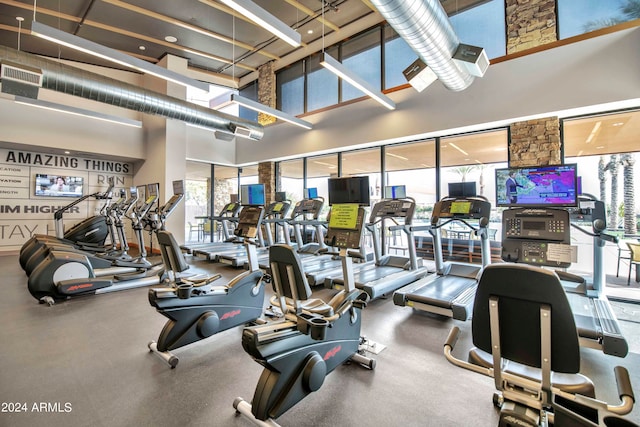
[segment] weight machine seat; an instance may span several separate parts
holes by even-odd
[[[505,371],[541,382],[541,336],[540,307],[545,304],[551,308],[551,358],[552,383],[565,391],[595,397],[594,385],[588,378],[580,374],[580,350],[577,331],[573,315],[564,290],[558,277],[554,272],[522,264],[491,264],[484,269],[480,277],[474,303],[472,326],[472,339],[475,346],[469,353],[469,362],[486,367],[493,366],[489,306],[491,297],[498,297],[500,352]]]
[[[271,266],[272,278],[276,287],[284,296],[287,307],[279,307],[283,312],[294,311],[294,304],[296,300],[300,303],[300,307],[306,311],[324,316],[332,316],[344,298],[336,296],[328,304],[322,300],[317,298],[311,298],[312,292],[304,273],[300,259],[297,252],[292,246],[283,244],[276,244],[269,247],[269,262]],[[272,305],[281,306],[277,295],[271,299]],[[291,284],[287,266],[291,269],[295,283]],[[296,295],[292,294],[295,288]]]

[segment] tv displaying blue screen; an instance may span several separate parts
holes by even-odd
[[[396,185],[394,186],[385,186],[384,191],[384,197],[387,199],[399,199],[406,198],[406,186],[404,185]]]
[[[318,192],[317,188],[308,188],[304,189],[304,198],[307,199],[314,199],[318,198]]]
[[[577,207],[578,184],[577,179],[577,164],[572,164],[561,165],[515,168],[496,169],[496,205],[502,207]]]
[[[240,192],[240,203],[244,205],[250,206],[265,205],[265,195],[264,184],[250,184],[248,185],[241,185]]]

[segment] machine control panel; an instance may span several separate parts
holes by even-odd
[[[439,201],[434,205],[432,216],[432,223],[437,224],[440,219],[476,219],[489,218],[491,209],[491,204],[486,199],[477,197],[459,198],[446,198]]]
[[[410,224],[414,214],[415,208],[415,203],[412,199],[384,199],[376,203],[372,208],[369,221],[371,223],[375,222],[377,218],[404,218],[406,224]]]
[[[314,219],[318,219],[324,205],[324,201],[321,199],[304,199],[296,203],[293,210],[291,215],[291,219],[297,218],[301,216],[308,215],[312,216]]]
[[[256,238],[264,216],[264,206],[245,206],[240,213],[238,220],[238,224],[234,232],[235,235],[239,237],[249,238],[251,239]]]
[[[356,205],[339,205],[337,204],[333,206],[328,218],[329,222],[325,243],[329,246],[336,247],[340,249],[360,249],[361,243],[365,212],[363,208]]]

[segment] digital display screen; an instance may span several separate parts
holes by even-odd
[[[336,178],[330,178],[328,182],[329,198],[329,205],[337,204],[354,203],[364,206],[368,206],[370,203],[370,197],[369,176],[360,176],[358,177]]]
[[[50,175],[48,174],[36,174],[35,181],[35,189],[34,194],[35,196],[58,197],[81,197],[83,194],[83,186],[84,178],[76,176]]]
[[[354,230],[357,229],[357,223],[359,204],[334,204],[331,209],[329,221],[329,228]]]
[[[452,214],[469,214],[472,203],[468,201],[455,201],[451,203],[450,212]]]
[[[249,185],[241,185],[240,196],[240,202],[244,205],[252,206],[265,205],[265,195],[264,184],[251,184]]]
[[[399,199],[406,198],[406,186],[404,185],[398,185],[396,186],[385,186],[384,191],[384,197],[388,199]]]
[[[473,197],[477,195],[476,188],[476,182],[458,182],[454,183],[449,183],[448,186],[449,197]]]
[[[497,206],[504,207],[525,207],[529,206],[550,207],[572,207],[577,206],[577,164],[572,164],[521,168],[496,169],[496,196]]]
[[[304,189],[304,198],[307,199],[314,199],[318,198],[318,192],[317,188],[306,188],[308,189]]]

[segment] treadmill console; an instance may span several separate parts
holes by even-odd
[[[415,202],[410,199],[383,199],[374,205],[371,211],[369,223],[373,223],[380,218],[404,218],[405,222],[407,225],[411,224],[415,209]]]
[[[442,219],[486,219],[487,224],[490,216],[491,208],[491,204],[486,199],[477,197],[466,197],[462,198],[446,198],[439,201],[434,205],[431,222],[435,225]]]
[[[323,199],[304,199],[296,203],[293,210],[291,215],[291,219],[294,219],[298,217],[307,215],[311,215],[313,219],[318,219],[323,207],[324,203]]]
[[[361,244],[363,225],[365,214],[364,208],[353,205],[347,205],[343,208],[344,205],[337,204],[333,206],[328,218],[329,224],[325,241],[328,246],[335,247],[342,249],[359,249]]]
[[[245,206],[241,211],[238,218],[238,224],[234,231],[234,234],[239,237],[252,239],[256,237],[264,215],[264,206]]]
[[[522,262],[534,265],[542,265],[563,268],[569,267],[571,263],[570,230],[569,211],[562,209],[542,208],[538,209],[532,208],[514,208],[503,211],[502,230],[503,237],[502,248],[502,259],[508,262]]]
[[[290,208],[290,203],[285,201],[277,201],[271,203],[266,210],[265,216],[272,218],[284,218],[287,214]]]

